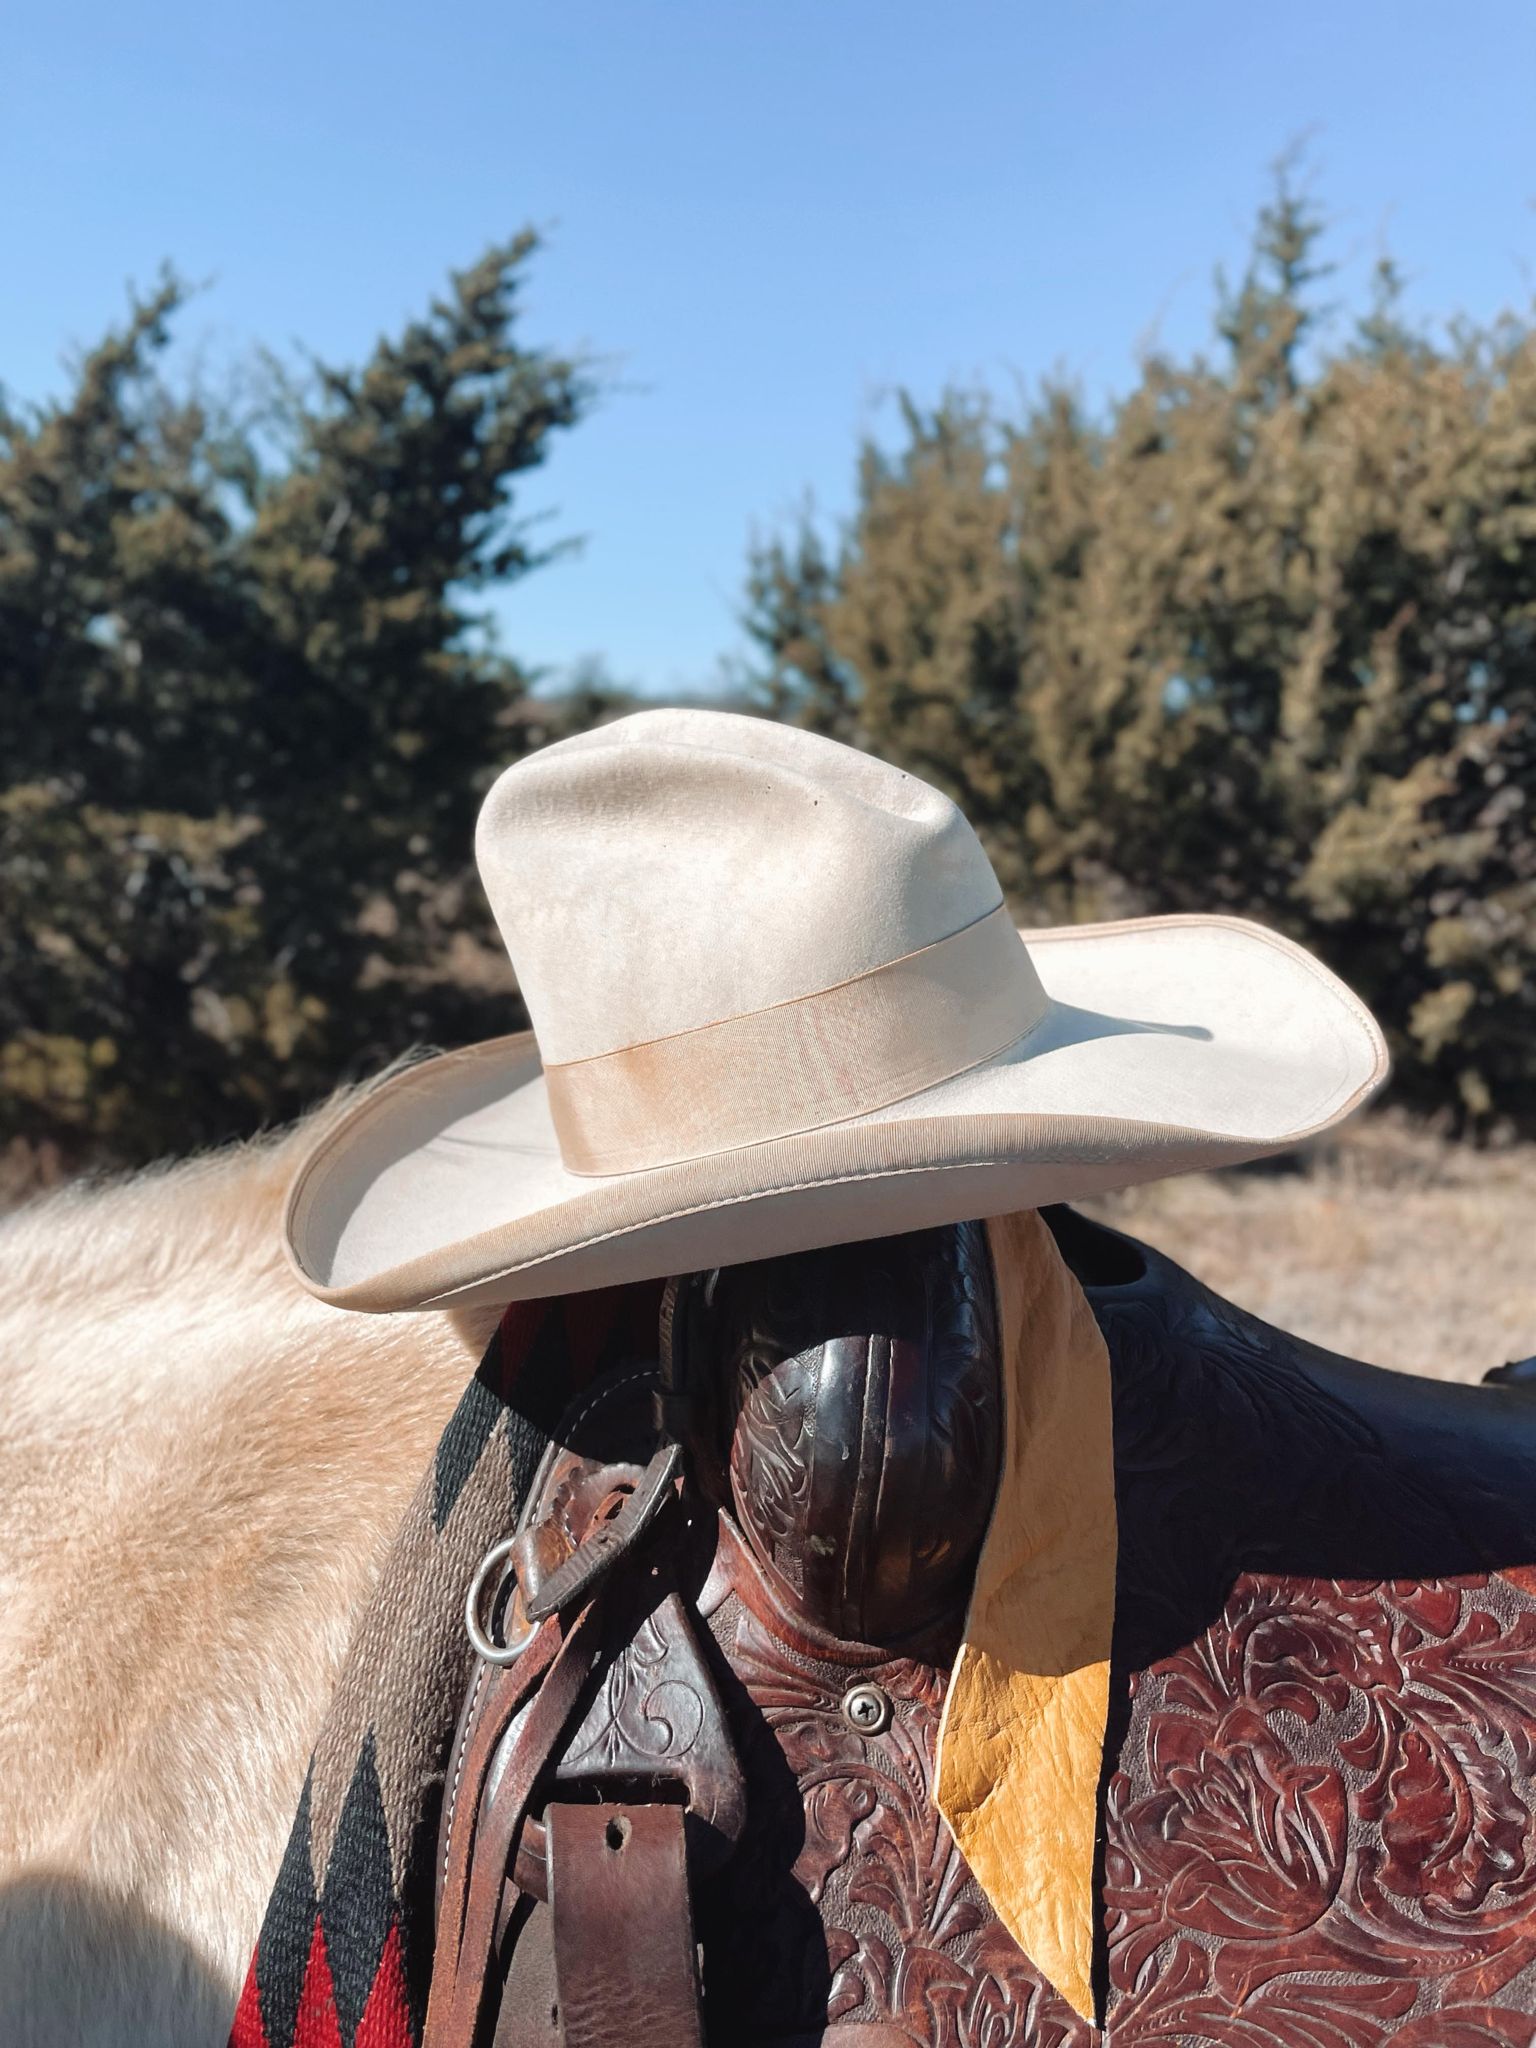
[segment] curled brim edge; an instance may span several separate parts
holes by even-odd
[[[294,1179],[283,1222],[288,1255],[302,1283],[321,1300],[346,1309],[386,1312],[547,1296],[1022,1210],[1284,1150],[1334,1127],[1371,1097],[1388,1073],[1388,1051],[1371,1013],[1340,980],[1296,944],[1245,919],[1181,916],[1023,932],[1051,1005],[1037,1026],[995,1058],[875,1112],[773,1140],[628,1174],[579,1176],[562,1165],[533,1034],[522,1032],[418,1063],[372,1089],[321,1136]]]

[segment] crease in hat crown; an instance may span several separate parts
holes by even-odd
[[[506,771],[485,800],[476,837],[480,872],[539,1040],[562,1152],[575,1172],[628,1172],[790,1134],[889,1104],[996,1054],[1035,1024],[1047,1005],[985,853],[957,806],[918,778],[817,735],[726,712],[646,711],[543,750]]]

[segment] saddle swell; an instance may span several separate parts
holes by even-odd
[[[972,1223],[956,1229],[803,1255],[676,1282],[684,1299],[674,1308],[662,1367],[670,1386],[715,1425],[713,1440],[689,1439],[698,1466],[708,1469],[782,1602],[811,1624],[843,1640],[884,1643],[959,1624],[995,1492],[1002,1442],[1000,1365],[993,1285],[985,1232]]]
[[[500,1909],[466,2041],[787,2044],[1088,2047],[1099,2038],[1046,1984],[997,1920],[932,1802],[935,1748],[952,1659],[996,1481],[1002,1424],[999,1338],[984,1231],[975,1226],[686,1278],[670,1288],[655,1364],[620,1368],[568,1417],[522,1518],[556,1565],[602,1520],[605,1470],[642,1471],[670,1434],[686,1443],[688,1476],[614,1576],[572,1710],[543,1758],[516,1755],[534,1710],[517,1708],[478,1787],[455,1780],[444,1808],[445,1863],[472,1790],[482,1819],[520,1770],[533,1788],[496,1884]],[[1146,1248],[1061,1210],[1046,1216],[1105,1333],[1114,1379],[1120,1561],[1104,1811],[1100,2008],[1119,2048],[1178,2040],[1257,2048],[1516,2048],[1536,2032],[1536,1412],[1527,1392],[1416,1381],[1337,1358],[1258,1323]],[[650,1957],[586,1953],[626,1913],[651,1927]],[[578,1817],[584,1808],[650,1829],[642,1860]],[[642,2014],[619,1988],[627,1969],[668,1990]],[[491,1689],[480,1672],[454,1750],[462,1758]],[[607,1898],[608,1921],[560,1908],[564,1898]]]

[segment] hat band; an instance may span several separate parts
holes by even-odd
[[[954,934],[834,987],[633,1047],[545,1068],[549,1107],[566,1169],[577,1175],[600,1176],[643,1171],[795,1135],[874,1112],[983,1063],[1022,1038],[1044,1016],[1049,1001],[1004,905]]]

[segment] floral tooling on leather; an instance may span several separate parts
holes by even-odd
[[[1243,1576],[1218,1619],[1194,1642],[1136,1675],[1117,1768],[1109,1782],[1104,1894],[1109,2029],[1116,2048],[1205,2043],[1263,2048],[1530,2048],[1536,1987],[1536,1600],[1499,1574],[1448,1581],[1362,1584]],[[804,1819],[762,1809],[736,1870],[751,1880],[747,1897],[724,1871],[707,1916],[708,1943],[750,2038],[830,2018],[894,2022],[934,2048],[1087,2048],[1101,2038],[1050,1990],[995,1920],[931,1801],[931,1771],[945,1673],[896,1662],[869,1671],[899,1703],[891,1729],[874,1739],[855,1736],[837,1712],[848,1671],[803,1656],[744,1614],[735,1649],[741,1677],[801,1785]],[[806,1940],[806,1894],[820,1912],[825,1939]]]

